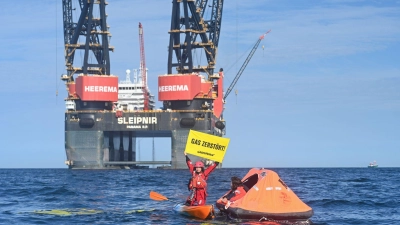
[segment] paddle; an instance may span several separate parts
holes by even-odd
[[[150,198],[153,200],[160,201],[169,200],[171,199],[169,199],[163,195],[159,193],[154,191],[150,191]]]

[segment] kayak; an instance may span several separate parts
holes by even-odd
[[[173,209],[175,211],[183,215],[193,217],[204,220],[206,219],[210,219],[214,218],[215,213],[214,212],[214,206],[212,205],[193,206],[189,206],[182,204],[176,204]]]

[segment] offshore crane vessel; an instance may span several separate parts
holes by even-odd
[[[70,169],[92,169],[134,167],[141,164],[166,164],[173,169],[186,168],[185,158],[183,152],[190,129],[220,136],[225,135],[225,122],[222,115],[224,105],[223,92],[223,70],[214,73],[222,20],[223,0],[173,0],[169,47],[167,75],[158,76],[158,100],[164,102],[161,111],[147,108],[147,101],[143,110],[120,109],[115,106],[118,101],[118,77],[111,73],[109,51],[113,51],[113,47],[109,45],[110,32],[106,19],[106,0],[79,0],[78,7],[73,8],[71,0],[62,0],[63,10],[65,57],[67,73],[60,78],[65,81],[68,95],[65,100],[67,108],[65,115],[65,149],[67,157],[66,163]],[[171,137],[171,161],[145,162],[136,160],[136,137]],[[194,66],[194,54],[197,49],[202,52],[207,64]],[[75,54],[81,50],[83,57],[82,61],[75,60]],[[73,16],[76,12],[80,13],[78,21],[73,21]],[[99,15],[98,19],[92,15]],[[144,94],[148,94],[145,87]]]

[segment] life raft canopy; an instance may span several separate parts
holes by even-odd
[[[245,196],[233,202],[225,210],[225,206],[222,203],[217,201],[217,207],[222,211],[228,212],[233,217],[245,219],[256,219],[267,218],[277,220],[304,220],[310,218],[313,214],[312,208],[305,204],[283,181],[276,172],[262,168],[252,168],[242,179],[245,190],[248,190]]]

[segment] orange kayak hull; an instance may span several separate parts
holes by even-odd
[[[196,218],[203,220],[207,219],[211,219],[214,218],[214,206],[212,205],[192,206],[187,206],[183,204],[176,204],[173,209],[177,212],[183,215]]]

